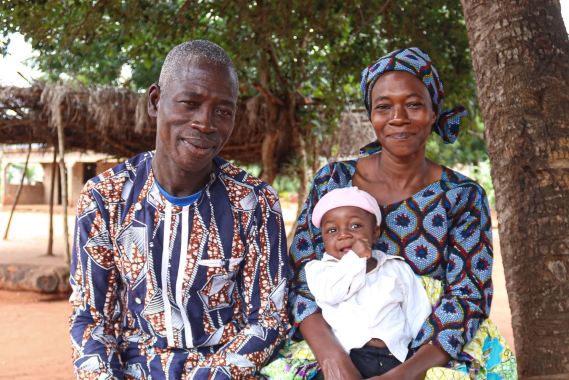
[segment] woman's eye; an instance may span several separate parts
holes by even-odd
[[[417,108],[422,106],[422,104],[420,103],[413,103],[409,104],[409,107],[412,108]]]
[[[390,106],[386,104],[380,104],[375,108],[381,110],[386,110],[390,108]]]

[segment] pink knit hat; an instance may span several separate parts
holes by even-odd
[[[379,226],[382,220],[380,210],[376,200],[367,192],[360,190],[356,187],[346,187],[332,190],[322,197],[316,205],[313,211],[312,218],[312,222],[316,228],[320,228],[323,215],[330,210],[336,208],[347,206],[352,206],[360,208],[374,215],[375,215],[377,224]]]

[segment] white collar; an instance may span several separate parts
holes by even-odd
[[[373,250],[372,255],[377,261],[377,265],[372,271],[376,270],[381,266],[388,260],[393,259],[404,260],[401,256],[390,255],[385,253],[379,250]],[[326,253],[324,253],[321,261],[326,262],[328,261],[333,262],[340,262],[340,260]],[[353,251],[350,250],[348,253]]]

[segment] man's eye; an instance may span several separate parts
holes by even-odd
[[[226,116],[230,116],[233,114],[229,111],[221,109],[217,109],[215,112],[220,115]]]

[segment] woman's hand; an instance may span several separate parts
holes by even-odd
[[[325,380],[342,380],[346,379],[353,380],[363,380],[358,370],[356,369],[348,355],[344,355],[335,359],[331,358],[327,358],[320,362]]]
[[[441,348],[436,346],[428,344],[420,347],[416,354],[399,366],[393,369],[384,375],[370,378],[370,380],[423,380],[428,370],[433,367],[440,367],[446,365],[451,359],[450,355]]]
[[[301,333],[308,343],[321,367],[326,380],[362,380],[360,373],[355,367],[350,358],[334,335],[330,327],[323,317],[321,313],[316,313],[303,320],[299,327]]]

